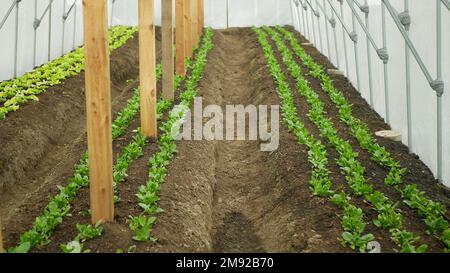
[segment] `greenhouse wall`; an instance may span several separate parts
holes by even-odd
[[[66,53],[83,44],[82,0],[24,0],[17,2],[17,0],[1,0],[0,5],[0,22],[4,21],[0,29],[0,38],[2,38],[2,49],[0,53],[0,81],[9,79],[23,74]],[[241,1],[237,0],[206,0],[205,5],[205,17],[206,25],[215,28],[222,28],[242,26],[288,24],[292,24],[289,0],[278,1],[268,0]],[[138,25],[138,0],[109,0],[109,25]],[[160,26],[161,18],[161,0],[155,0],[155,7],[156,11],[155,16],[156,24]],[[272,3],[276,3],[275,8]]]
[[[450,66],[450,52],[447,48],[450,44],[450,18],[449,1],[415,0],[395,0],[385,1],[391,4],[396,13],[402,13],[408,8],[411,20],[409,36],[420,58],[434,81],[438,78],[437,70],[438,58],[442,63],[442,76],[445,86],[444,93],[441,98],[442,110],[441,116],[442,120],[442,146],[438,146],[438,123],[437,94],[431,87],[424,73],[409,49],[410,69],[409,86],[410,118],[408,123],[407,91],[406,42],[385,5],[379,0],[359,0],[354,6],[355,13],[360,17],[362,24],[366,26],[366,14],[359,8],[367,4],[369,8],[368,19],[368,32],[378,48],[383,48],[383,18],[382,9],[385,8],[385,38],[389,59],[386,66],[387,72],[385,77],[383,61],[379,58],[375,49],[369,40],[369,52],[367,48],[367,36],[359,22],[357,16],[352,14],[351,1],[325,0],[300,0],[291,2],[296,29],[303,34],[346,75],[366,100],[394,129],[402,133],[402,141],[428,165],[436,177],[440,176],[446,186],[450,186],[450,96],[449,92]],[[437,2],[440,6],[442,19],[442,56],[438,57],[437,50]],[[348,34],[354,32],[358,35],[357,44],[353,42]],[[441,174],[438,170],[439,161],[438,149],[442,150]],[[369,62],[371,66],[372,100],[370,93]],[[331,21],[336,20],[335,35]],[[387,103],[385,93],[388,98]]]

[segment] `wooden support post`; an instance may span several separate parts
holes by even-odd
[[[175,10],[176,18],[176,72],[178,75],[185,76],[186,72],[185,63],[185,25],[185,19],[184,0],[176,0],[176,6]]]
[[[184,5],[185,11],[185,57],[190,58],[191,58],[193,53],[192,32],[191,8],[191,5],[194,0],[185,0],[185,7]]]
[[[155,39],[154,10],[154,0],[139,0],[138,4],[139,8],[139,53],[140,75],[140,87],[141,123],[141,130],[143,135],[156,139],[157,135],[157,112],[156,67],[156,44]]]
[[[3,244],[2,230],[2,226],[1,217],[0,220],[0,253],[6,252],[5,251]]]
[[[90,193],[90,197],[92,216],[92,223],[96,223],[101,220],[104,221],[112,221],[114,217],[113,186],[112,151],[111,108],[110,81],[110,71],[108,39],[107,0],[101,0],[95,1],[87,0],[83,0],[84,14],[84,41],[85,61],[86,65],[85,70],[85,75],[87,122],[87,134],[89,165]]]
[[[198,4],[199,0],[192,0],[191,7],[192,25],[192,34],[193,48],[197,47],[199,39],[198,38],[198,9],[199,11]]]
[[[199,36],[201,36],[203,35],[204,23],[204,0],[199,0]]]
[[[174,101],[174,60],[173,41],[174,43],[173,34],[173,0],[162,0],[162,64],[163,68],[162,81],[162,95],[163,99]]]

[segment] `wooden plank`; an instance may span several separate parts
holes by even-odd
[[[175,7],[176,20],[176,72],[178,75],[185,76],[186,72],[185,65],[185,27],[185,17],[184,4],[184,0],[176,0],[176,9]]]
[[[0,253],[6,252],[5,251],[3,244],[2,230],[2,226],[1,217],[0,220]]]
[[[174,60],[173,41],[174,43],[173,34],[173,0],[162,0],[162,64],[163,68],[162,81],[162,98],[164,99],[174,101]]]
[[[157,101],[156,78],[156,50],[154,16],[154,0],[139,0],[138,4],[139,8],[139,53],[140,75],[140,89],[141,121],[141,131],[146,137],[157,138]]]
[[[199,0],[199,36],[201,36],[203,35],[204,23],[204,0]]]
[[[192,34],[192,27],[191,22],[192,24],[191,17],[191,4],[193,0],[185,0],[185,6],[184,4],[185,12],[185,57],[187,58],[191,58],[192,56],[193,51]]]
[[[114,217],[112,160],[111,98],[110,91],[110,70],[108,40],[107,1],[103,0],[95,1],[83,0],[84,14],[84,39],[85,61],[86,65],[85,72],[86,101],[87,117],[87,134],[89,165],[90,191],[90,202],[92,214],[91,219],[93,224],[99,221],[112,221]]]
[[[198,40],[199,42],[198,35],[198,9],[199,11],[198,4],[199,0],[192,0],[191,7],[192,25],[192,34],[193,48],[196,48],[198,45]]]

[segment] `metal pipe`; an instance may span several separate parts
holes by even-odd
[[[68,11],[64,14],[63,18],[65,19],[63,20],[66,20],[74,8],[76,4],[76,0],[75,0],[70,7]]]
[[[337,39],[336,22],[334,13],[332,11],[332,23],[333,33],[334,37],[335,49],[337,64],[337,65],[340,70],[340,62],[338,46]]]
[[[369,42],[371,43],[375,50],[378,50],[379,48],[371,35],[370,32],[365,25],[362,20],[358,13],[356,11],[353,5],[351,5],[351,2],[356,3],[356,1],[354,0],[346,0],[351,10],[354,17],[356,17],[357,20],[359,24],[365,33]],[[366,2],[367,4],[367,0],[365,0]],[[366,16],[368,13],[367,11]]]
[[[450,12],[450,1],[448,0],[442,0],[442,2],[446,7]]]
[[[352,13],[352,22],[353,34],[352,36],[356,38],[354,38],[352,39],[354,44],[354,49],[355,61],[356,71],[357,83],[358,91],[361,92],[362,92],[361,85],[360,73],[359,60],[359,54],[358,45],[356,37],[358,37],[357,35],[356,28],[356,22],[355,15],[356,14]],[[353,2],[349,3],[350,7],[351,5],[352,10],[354,9],[353,4]]]
[[[354,0],[354,2],[357,6],[358,8],[362,10],[364,7],[364,6],[360,4],[357,0]],[[365,5],[367,5],[367,3],[365,0]]]
[[[226,16],[227,30],[229,27],[229,0],[226,0]]]
[[[431,75],[420,56],[413,43],[406,32],[401,23],[398,17],[398,15],[388,0],[382,0],[382,1],[385,5],[386,8],[390,14],[406,42],[407,42],[408,46],[422,71],[424,75],[427,79],[430,84],[434,81]]]
[[[13,10],[16,6],[18,1],[16,0],[14,0],[7,12],[0,23],[0,28],[1,30],[4,25],[6,21],[9,17]]]
[[[442,147],[443,149],[442,140],[443,137],[442,132],[442,96],[437,95],[437,174],[438,180],[442,181],[443,176],[442,171],[443,158]],[[436,32],[437,38],[437,43],[436,47],[437,53],[436,55],[437,59],[437,82],[442,80],[442,36],[442,20],[441,5],[441,1],[437,0],[436,3],[436,9],[437,17],[436,15],[437,34]]]
[[[306,23],[307,33],[308,39],[310,42],[312,37],[311,33],[311,30],[309,26],[308,12],[308,8],[306,4],[304,4],[303,7],[304,13],[305,11],[305,16],[304,16]]]
[[[36,67],[36,62],[37,40],[37,30],[38,29],[34,28],[34,32],[33,47],[33,68]],[[35,0],[34,3],[34,8],[35,6],[34,13],[34,19],[37,20],[37,0]]]
[[[348,54],[347,52],[347,45],[345,37],[345,34],[343,30],[343,38],[344,50],[346,69],[346,74],[348,78],[349,72]],[[342,20],[337,16],[338,18],[341,22],[343,27],[345,28],[348,34],[349,36],[350,34],[346,28],[343,20],[344,20],[343,2],[341,0],[340,2],[340,10],[342,18]],[[333,9],[334,11],[334,7],[332,5]],[[327,0],[329,1],[331,0]]]
[[[341,0],[337,0],[340,2],[341,6],[341,14],[340,16],[331,2],[330,0],[327,0],[329,4],[332,9],[332,10],[340,22],[342,26],[346,33],[350,36],[351,33],[346,26],[344,21],[343,20],[343,14],[344,16],[343,9],[343,2]],[[342,15],[342,19],[341,17]]]
[[[301,30],[301,22],[299,12],[298,13],[299,7],[299,2],[296,0],[294,2],[294,15],[297,20],[298,28],[299,33]]]
[[[36,28],[38,28],[44,17],[51,8],[52,4],[54,0],[49,0],[49,3],[42,14],[39,18],[35,19],[34,26]]]
[[[373,82],[372,63],[372,59],[370,47],[370,41],[369,36],[366,35],[366,46],[367,54],[368,66],[369,86],[369,95],[370,105],[374,108],[373,87]],[[369,12],[368,8],[366,13],[365,11],[365,27],[370,34],[369,17]],[[364,0],[364,4],[367,8],[368,6],[368,1]],[[356,4],[358,2],[355,0]]]
[[[406,100],[407,120],[408,142],[408,147],[411,152],[413,148],[412,145],[412,123],[411,100],[411,80],[410,57],[410,53],[409,48],[405,40],[405,64],[406,86]],[[409,0],[404,0],[404,4],[405,12],[409,12]],[[405,29],[408,35],[409,35],[409,26],[408,24],[405,28]]]
[[[343,8],[343,4],[342,0],[338,0],[340,4],[340,16],[339,14],[336,10],[334,6],[331,2],[330,0],[327,0],[331,8],[333,17],[336,16],[340,22],[342,27],[342,34],[343,40],[344,52],[346,72],[346,76],[348,77],[349,69],[348,59],[347,48],[345,33],[350,36],[350,32],[347,28],[343,19],[344,15]],[[336,54],[338,54],[338,50],[337,43],[336,41]],[[334,40],[337,41],[337,39]]]
[[[76,35],[77,19],[77,7],[76,2],[79,0],[75,0],[74,5],[75,3],[74,10],[74,18],[73,35],[73,45],[72,49],[75,49],[76,41]]]
[[[66,11],[66,1],[63,1],[63,9],[62,26],[62,38],[61,51],[61,55],[65,54],[64,53],[64,49],[65,35],[65,26],[66,20],[65,16],[66,12],[65,9]]]
[[[19,26],[19,5],[20,1],[16,1],[16,8],[15,27],[15,37],[14,62],[14,77],[17,77],[18,63],[18,44]]]
[[[294,19],[295,15],[294,17],[293,4],[293,0],[289,0],[290,5],[290,9],[291,13],[292,24],[294,27],[294,29],[297,29],[296,24],[296,20]]]
[[[114,8],[116,0],[112,0],[111,11],[110,26],[113,26],[114,14]]]
[[[48,40],[48,63],[51,59],[51,42],[52,24],[52,6],[53,0],[49,0],[49,13],[48,11],[49,17],[49,23]]]
[[[324,14],[325,25],[326,31],[327,49],[327,53],[330,57],[331,60],[330,40],[329,35],[329,20],[328,16],[326,12],[325,5],[325,0],[323,0],[323,7],[321,7],[322,10]],[[319,2],[318,5],[320,5]]]
[[[389,100],[389,83],[387,61],[385,61],[384,64],[384,78],[385,98],[385,104],[386,120],[389,125],[390,121]],[[382,32],[383,48],[386,49],[387,47],[387,42],[386,15],[386,10],[384,6],[382,6]]]
[[[299,3],[303,6],[297,10],[298,15],[300,18],[300,9],[302,13],[302,15],[303,27],[303,34],[304,36],[308,35],[305,33],[307,33],[306,22],[305,18],[303,5],[301,1],[302,0],[299,0]]]
[[[319,35],[319,39],[320,51],[323,52],[324,50],[323,51],[322,35],[320,19],[320,14],[317,10],[316,8],[316,12],[317,12],[315,15],[317,19]],[[316,7],[318,7],[318,3],[317,0],[315,0],[316,2]]]
[[[296,30],[300,31],[300,26],[299,17],[298,19],[296,10],[297,6],[297,2],[295,0],[291,0],[290,2],[291,14],[293,22],[293,25]]]
[[[317,5],[320,10],[321,10],[324,15],[326,20],[328,20],[328,24],[330,19],[327,13],[325,8],[326,8],[325,4],[326,6],[325,0],[323,0],[323,6],[320,4],[318,0],[317,1]]]
[[[308,5],[309,5],[311,9],[314,14],[317,14],[317,12],[309,1],[310,0],[305,0]]]
[[[310,7],[311,12],[310,13],[312,28],[314,44],[315,45],[317,46],[316,31],[315,31],[314,14],[315,14],[314,10],[308,0],[305,0]]]

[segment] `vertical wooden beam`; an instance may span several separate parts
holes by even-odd
[[[111,117],[110,72],[108,38],[107,1],[103,0],[94,1],[88,0],[83,0],[84,16],[85,64],[86,62],[85,75],[87,122],[87,134],[89,165],[90,191],[90,197],[92,216],[92,223],[96,223],[101,220],[104,221],[113,221],[114,215],[112,161],[112,140]]]
[[[174,43],[173,34],[173,0],[162,0],[162,64],[163,68],[162,81],[162,95],[163,99],[174,101],[174,60],[173,41]]]
[[[199,0],[199,36],[203,35],[204,23],[204,0]]]
[[[138,4],[139,8],[139,54],[140,76],[140,89],[141,121],[141,131],[146,137],[157,138],[157,111],[156,76],[156,53],[154,15],[154,0],[139,0]]]
[[[184,0],[176,0],[176,6],[175,10],[176,18],[176,72],[178,75],[185,76],[186,72],[185,65],[185,27],[185,19]]]
[[[185,0],[185,6],[184,4],[185,12],[185,57],[190,58],[192,57],[193,50],[192,35],[192,27],[191,22],[192,24],[191,17],[191,5],[193,0]]]
[[[191,7],[192,25],[192,34],[193,48],[197,47],[199,39],[198,38],[198,0],[192,0]]]
[[[5,252],[3,244],[2,229],[3,227],[2,226],[1,217],[0,220],[0,253],[1,253]]]

